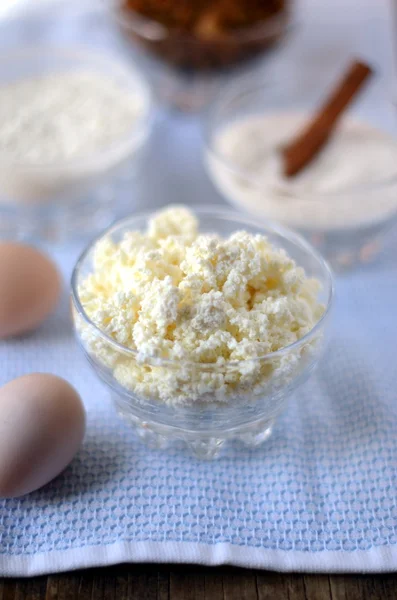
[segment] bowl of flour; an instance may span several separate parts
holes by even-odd
[[[126,186],[137,171],[151,127],[151,96],[145,80],[137,70],[126,66],[117,58],[95,53],[84,48],[46,47],[22,48],[0,62],[0,191],[1,233],[10,235],[61,236],[81,230],[87,232],[104,225],[117,214],[117,203],[122,185]]]
[[[397,138],[387,128],[374,125],[369,118],[348,114],[343,118],[326,147],[297,176],[288,178],[283,173],[280,149],[295,136],[314,112],[307,97],[304,102],[297,91],[284,96],[282,88],[262,85],[245,80],[244,84],[229,89],[215,104],[208,121],[206,136],[205,162],[211,179],[222,195],[234,205],[260,218],[269,218],[296,229],[307,237],[330,261],[337,268],[344,268],[370,259],[379,247],[379,240],[397,221]]]

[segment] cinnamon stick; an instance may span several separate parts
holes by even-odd
[[[356,96],[368,78],[373,72],[370,66],[360,61],[354,61],[349,67],[338,84],[311,120],[298,135],[298,136],[285,146],[282,151],[284,174],[289,177],[296,175],[308,164],[312,161],[328,140],[344,111]]]

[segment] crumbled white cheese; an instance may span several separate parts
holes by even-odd
[[[88,327],[82,325],[82,338],[88,349],[100,362],[112,369],[116,381],[139,397],[159,399],[169,403],[187,402],[205,398],[224,401],[246,392],[261,394],[266,386],[280,385],[294,371],[302,355],[295,353],[263,360],[257,360],[298,340],[310,330],[323,314],[323,307],[317,300],[319,285],[317,281],[307,278],[304,272],[284,251],[273,247],[265,236],[238,231],[225,240],[218,236],[199,234],[196,217],[185,207],[171,207],[159,213],[150,221],[147,233],[128,232],[118,244],[107,237],[96,245],[93,271],[79,287],[80,300],[89,318],[111,338],[136,352],[135,357],[118,351]]]

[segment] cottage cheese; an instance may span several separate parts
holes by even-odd
[[[90,353],[103,364],[111,369],[116,380],[139,397],[159,399],[170,403],[187,402],[207,398],[224,401],[243,393],[260,393],[265,385],[276,379],[280,385],[301,363],[301,350],[266,360],[257,359],[293,343],[310,331],[324,312],[317,299],[319,283],[309,278],[283,250],[273,248],[265,236],[238,231],[225,240],[217,235],[199,234],[197,218],[187,208],[174,206],[159,213],[150,221],[147,232],[129,231],[117,244],[108,237],[99,242],[95,250],[93,272],[80,283],[79,297],[90,320],[111,339],[135,351],[135,355],[127,355],[98,335],[92,327],[80,323],[82,338]]]

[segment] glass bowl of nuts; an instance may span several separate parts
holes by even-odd
[[[260,223],[224,209],[202,208],[193,212],[183,207],[172,207],[157,213],[127,218],[115,224],[89,245],[76,264],[72,279],[72,311],[77,339],[88,361],[108,389],[118,412],[134,429],[138,436],[154,447],[163,447],[174,441],[183,441],[198,458],[212,459],[217,455],[226,442],[237,440],[249,446],[258,446],[270,436],[274,422],[285,406],[287,399],[309,376],[318,362],[325,344],[333,293],[332,275],[322,257],[297,234],[269,222]]]
[[[128,48],[142,61],[160,98],[178,109],[189,111],[199,110],[209,102],[222,83],[232,75],[240,74],[255,64],[254,59],[260,58],[283,38],[291,22],[291,0],[230,0],[200,1],[184,0],[172,3],[161,0],[104,0],[113,21],[127,43]]]

